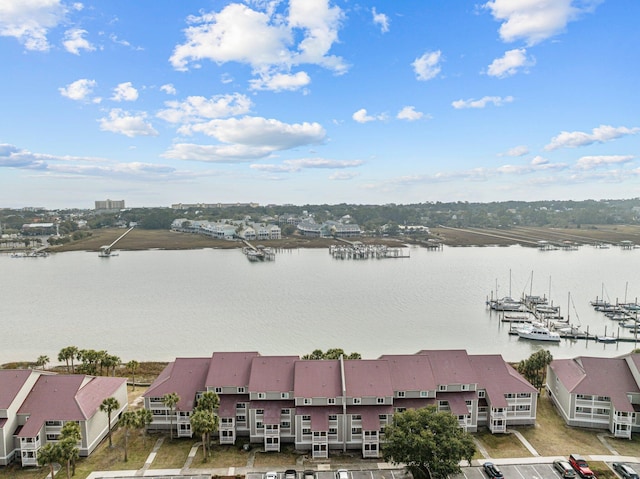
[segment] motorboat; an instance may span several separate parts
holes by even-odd
[[[524,327],[518,329],[517,333],[520,338],[533,340],[544,341],[559,342],[561,341],[561,337],[559,333],[550,330],[550,329],[543,326],[532,326],[528,328]]]

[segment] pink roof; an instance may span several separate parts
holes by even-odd
[[[206,380],[206,387],[248,387],[252,361],[255,357],[259,356],[259,352],[216,352],[212,355],[210,367]]]
[[[384,355],[379,358],[388,362],[394,391],[423,391],[436,390],[437,386],[430,360],[429,355],[417,355]]]
[[[344,363],[346,388],[347,397],[384,397],[393,396],[393,390],[388,362],[381,360],[346,360]]]
[[[485,389],[488,398],[492,406],[503,408],[508,406],[505,396],[506,393],[526,393],[537,394],[537,389],[519,374],[515,369],[505,362],[501,355],[473,355],[468,356],[473,368],[477,374],[479,387]]]
[[[574,394],[580,394],[606,396],[611,397],[611,402],[617,411],[626,412],[635,412],[633,407],[628,398],[627,393],[639,393],[640,390],[624,358],[611,358],[580,357],[570,360],[555,360],[551,362],[550,367],[569,391]]]
[[[342,415],[342,408],[338,406],[317,407],[309,406],[296,407],[296,416],[309,415],[311,418],[311,431],[328,431],[329,425],[329,415]]]
[[[436,404],[436,398],[394,398],[394,408],[401,408],[403,407],[407,409],[418,409],[426,407],[432,405]]]
[[[293,391],[294,369],[295,361],[299,360],[298,356],[261,356],[253,358],[249,383],[249,392],[284,392]]]
[[[338,360],[301,360],[296,362],[294,370],[294,397],[312,398],[314,397],[323,398],[335,398],[341,396],[341,377],[340,364]]]
[[[467,391],[465,392],[458,392],[438,393],[437,400],[443,400],[447,401],[452,413],[457,416],[462,415],[470,415],[466,402],[468,400],[472,400],[476,398],[476,393],[471,391]]]
[[[357,414],[361,415],[362,427],[363,430],[371,431],[373,430],[378,431],[380,428],[380,422],[379,415],[385,414],[386,415],[391,415],[394,413],[394,409],[392,405],[379,405],[375,406],[347,406],[347,414]]]
[[[17,395],[24,386],[26,382],[32,373],[32,370],[0,370],[0,409],[7,409],[11,406]]]
[[[228,394],[223,394],[219,396],[219,402],[218,416],[227,418],[231,417],[235,418],[236,414],[236,404],[240,402],[248,405],[249,401],[248,395]]]
[[[104,377],[93,377],[78,375],[46,375],[38,379],[18,411],[18,414],[29,414],[29,419],[17,436],[22,437],[36,437],[46,420],[59,420],[66,421],[70,420],[81,421],[91,418],[98,410],[103,400],[113,395],[126,382],[126,378]]]
[[[425,355],[429,357],[436,382],[438,385],[453,384],[472,384],[477,382],[476,375],[472,368],[466,350],[422,350],[416,354]]]
[[[249,408],[252,409],[263,409],[263,423],[271,425],[280,424],[281,410],[286,408],[290,409],[294,409],[294,400],[288,401],[261,401],[251,401]]]
[[[205,384],[211,360],[210,358],[178,358],[173,362],[169,363],[167,366],[144,394],[143,397],[160,397],[170,393],[177,393],[180,398],[175,410],[184,411],[192,411],[195,406],[195,397],[198,392],[202,392],[206,390]]]

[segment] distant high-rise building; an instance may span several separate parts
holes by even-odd
[[[95,210],[120,210],[125,208],[125,200],[112,200],[108,199],[105,201],[95,201]]]

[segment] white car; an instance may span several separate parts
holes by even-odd
[[[278,473],[274,471],[270,471],[265,474],[264,479],[278,479]]]
[[[336,471],[335,476],[336,479],[349,479],[348,472],[346,469],[340,469]]]

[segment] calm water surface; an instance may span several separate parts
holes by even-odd
[[[422,349],[463,348],[474,354],[501,353],[508,361],[522,360],[541,347],[548,347],[556,359],[580,355],[613,356],[632,350],[635,343],[606,344],[564,340],[559,345],[533,342],[508,335],[508,326],[486,308],[485,302],[491,295],[520,297],[523,293],[549,296],[573,322],[595,334],[618,333],[618,324],[593,311],[588,302],[603,294],[607,300],[633,301],[640,293],[640,249],[625,251],[618,248],[544,252],[523,247],[447,248],[438,252],[409,247],[410,258],[378,260],[334,260],[325,249],[304,249],[278,253],[276,262],[250,263],[239,250],[213,250],[120,252],[119,256],[104,259],[90,252],[59,253],[45,258],[13,258],[0,254],[0,363],[18,360],[33,360],[46,353],[55,364],[59,350],[68,345],[107,351],[124,360],[170,360],[179,356],[209,356],[215,351],[252,350],[266,355],[305,354],[315,349],[342,348],[347,352],[360,352],[366,359],[389,353],[414,353]],[[575,306],[568,308],[569,293]],[[632,337],[623,329],[619,334]]]

